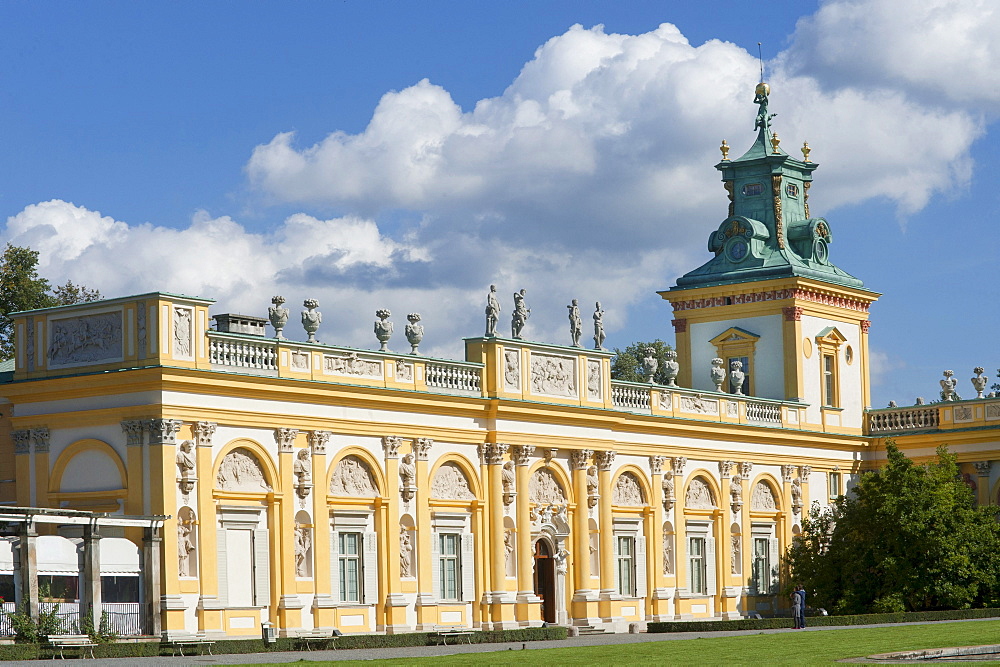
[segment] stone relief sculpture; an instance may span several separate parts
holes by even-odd
[[[504,537],[504,547],[505,557],[506,575],[511,577],[514,573],[514,553],[516,548],[515,541],[515,535],[513,530],[509,528],[505,530]]]
[[[582,322],[577,299],[573,299],[568,307],[568,315],[570,326],[571,341],[573,347],[581,347],[580,343],[580,339],[582,335]]]
[[[268,315],[270,323],[275,330],[275,337],[279,339],[284,339],[283,330],[286,325],[289,318],[290,312],[288,308],[283,306],[286,300],[283,296],[277,295],[271,298],[272,306],[268,308]]]
[[[633,473],[627,471],[619,475],[612,493],[612,500],[614,504],[628,506],[643,506],[646,504],[644,494],[637,478]]]
[[[944,401],[951,401],[960,400],[955,390],[957,383],[957,378],[954,378],[954,372],[950,370],[943,371],[944,379],[939,381],[942,388],[941,395],[941,399]]]
[[[597,360],[587,360],[587,368],[588,398],[594,400],[599,400],[601,397],[601,387],[602,383],[601,372],[601,363]]]
[[[538,469],[532,476],[529,481],[529,501],[536,504],[552,504],[561,505],[566,503],[566,496],[562,486],[551,471],[546,469]]]
[[[74,363],[96,362],[122,358],[122,313],[114,312],[68,319],[50,321],[51,339],[47,354],[50,366],[57,366]],[[26,338],[32,353],[28,355],[29,363],[33,369],[34,357],[34,335]]]
[[[403,487],[415,487],[415,474],[414,457],[412,453],[405,455],[401,460],[399,467],[399,473]]]
[[[300,485],[311,482],[311,466],[310,451],[307,449],[300,449],[293,464],[293,473],[296,479],[296,483]]]
[[[503,501],[505,505],[510,505],[513,501],[516,494],[515,485],[515,478],[514,465],[513,461],[508,461],[503,465],[501,474],[502,478]]]
[[[525,298],[526,290],[522,288],[519,292],[514,292],[514,308],[511,327],[513,339],[521,339],[523,329],[530,314],[530,310],[525,303]]]
[[[726,377],[726,372],[723,359],[719,358],[714,358],[711,362],[712,366],[710,370],[710,376],[712,381],[715,385],[717,392],[722,392],[722,387]]]
[[[174,339],[174,355],[180,357],[188,357],[192,356],[192,342],[193,324],[192,322],[193,314],[191,310],[186,308],[174,308],[174,325],[173,329]]]
[[[319,302],[314,299],[304,299],[303,306],[307,309],[301,312],[301,322],[308,336],[307,342],[314,343],[318,342],[315,335],[322,321],[322,315],[320,311],[316,310],[319,306]]]
[[[358,358],[358,352],[352,352],[342,356],[328,355],[324,357],[325,368],[326,372],[345,375],[382,378],[382,364],[378,361]]]
[[[195,514],[190,508],[184,507],[178,513],[177,529],[178,557],[178,576],[183,577],[197,576],[194,565],[196,561],[195,555],[196,549],[194,537]]]
[[[664,363],[664,374],[667,381],[665,386],[672,387],[677,387],[676,380],[679,373],[679,363],[676,361],[677,355],[676,351],[671,349],[665,352],[666,361]]]
[[[775,511],[777,508],[774,495],[770,485],[763,481],[759,481],[755,487],[751,499],[751,509],[757,511]]]
[[[371,497],[379,495],[373,475],[368,464],[356,456],[350,455],[343,458],[336,466],[331,476],[330,494],[362,497]]]
[[[800,512],[803,505],[802,500],[801,478],[794,478],[791,484],[792,506],[793,513],[797,514]]]
[[[666,526],[663,530],[663,544],[662,548],[663,562],[663,574],[666,575],[672,574],[674,570],[673,563],[673,535]]]
[[[307,526],[296,522],[294,530],[295,534],[294,545],[295,573],[297,577],[306,577],[310,576],[308,559],[310,554],[312,543],[311,529]]]
[[[590,466],[587,471],[587,475],[586,479],[587,483],[588,503],[591,508],[596,505],[599,497],[599,488],[598,471],[596,466]]]
[[[603,316],[605,311],[601,308],[600,302],[596,302],[595,307],[595,311],[593,315],[594,325],[594,332],[595,350],[603,350],[603,343],[606,339],[603,322]]]
[[[458,466],[453,463],[444,463],[439,468],[434,477],[431,487],[431,498],[441,499],[474,500],[475,496],[471,490],[467,478]]]
[[[407,315],[408,324],[405,327],[404,331],[406,339],[411,346],[411,354],[418,355],[418,347],[424,335],[424,329],[423,325],[419,324],[422,316],[418,313],[411,313]]]
[[[733,513],[738,513],[743,505],[743,501],[742,478],[738,475],[734,475],[731,480],[730,492],[731,500],[731,508]]]
[[[395,377],[398,382],[412,382],[413,378],[413,365],[398,360],[395,365]]]
[[[400,525],[400,578],[414,578],[413,557],[413,551],[412,538],[409,530]]]
[[[308,371],[310,367],[310,354],[297,350],[293,350],[291,353],[290,365],[293,370],[302,371]]]
[[[520,350],[512,349],[505,349],[504,354],[504,370],[505,388],[512,390],[520,390]]]
[[[496,328],[501,310],[500,304],[496,294],[496,285],[490,285],[490,290],[488,296],[487,305],[485,310],[486,318],[486,337],[496,337]]]
[[[695,477],[689,484],[685,500],[685,506],[690,508],[705,509],[712,509],[716,507],[715,500],[711,490],[707,483],[700,477]]]
[[[715,415],[719,415],[719,400],[707,399],[700,396],[687,396],[685,395],[680,397],[681,409],[682,411],[700,414]]]
[[[193,450],[193,443],[189,439],[180,444],[176,457],[176,464],[178,468],[179,474],[182,479],[196,477],[196,462]]]
[[[244,448],[236,448],[225,456],[220,465],[216,480],[217,486],[223,490],[230,491],[256,493],[272,491],[272,487],[267,482],[261,464],[253,453]]]
[[[731,574],[739,574],[741,569],[742,557],[741,549],[742,547],[741,535],[735,534],[731,536]]]
[[[671,510],[676,499],[675,496],[675,486],[672,472],[668,471],[664,476],[662,481],[663,501],[664,507],[667,511]]]
[[[387,320],[392,315],[388,309],[380,309],[376,311],[377,319],[374,324],[374,332],[377,338],[380,343],[380,347],[379,351],[385,352],[389,351],[387,345],[393,332],[393,323]]]
[[[535,354],[531,356],[531,375],[532,389],[533,393],[573,397],[577,396],[575,363],[573,359]]]

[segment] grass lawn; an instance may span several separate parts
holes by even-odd
[[[900,650],[985,644],[1000,644],[1000,621],[976,621],[872,628],[835,629],[797,632],[792,630],[766,634],[600,646],[531,650],[505,650],[498,652],[377,661],[383,664],[452,664],[456,665],[485,664],[495,665],[512,664],[584,665],[603,664],[771,664],[775,663],[824,664],[842,659]],[[311,663],[336,665],[371,664],[364,662]]]

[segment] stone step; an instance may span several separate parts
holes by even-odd
[[[608,634],[604,629],[600,629],[590,625],[585,626],[578,626],[578,632],[580,636],[589,635],[597,635]]]

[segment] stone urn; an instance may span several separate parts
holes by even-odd
[[[943,370],[944,379],[940,380],[939,382],[942,388],[941,395],[941,399],[944,401],[956,401],[956,395],[955,388],[957,384],[957,379],[953,377],[955,373],[951,370]]]
[[[283,330],[287,323],[289,316],[289,309],[283,306],[286,300],[283,296],[278,295],[273,297],[271,301],[273,305],[268,309],[269,320],[275,331],[275,337],[279,339],[283,339]]]
[[[672,350],[667,350],[665,353],[666,359],[664,366],[664,374],[667,381],[665,386],[672,387],[677,387],[676,380],[679,373],[679,363],[676,361],[677,355],[676,351]]]
[[[719,358],[714,358],[711,362],[710,378],[715,385],[717,392],[723,392],[722,388],[726,378],[726,372],[723,359]]]
[[[734,394],[739,395],[743,394],[742,390],[745,379],[745,374],[742,369],[743,363],[739,360],[733,360],[731,363],[730,376]]]
[[[652,347],[646,347],[644,350],[645,355],[642,361],[642,368],[646,383],[647,382],[651,384],[658,367],[658,361],[656,358],[656,350]]]
[[[976,398],[984,398],[983,393],[986,387],[989,378],[983,377],[985,370],[983,367],[976,367],[973,371],[976,376],[970,379],[977,394]]]
[[[390,311],[386,309],[380,309],[376,311],[376,317],[379,318],[374,324],[374,332],[380,343],[380,351],[387,352],[388,350],[387,344],[393,332],[393,323],[387,320],[391,315]]]
[[[305,299],[303,305],[307,310],[303,311],[301,315],[302,324],[308,336],[307,342],[312,343],[317,343],[315,335],[322,321],[322,314],[317,309],[319,305],[318,301],[314,299]]]
[[[419,324],[421,317],[419,313],[411,313],[407,315],[408,324],[405,327],[405,335],[407,340],[411,346],[411,354],[418,355],[418,347],[424,335],[424,329],[423,325]]]

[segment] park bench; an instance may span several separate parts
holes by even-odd
[[[296,642],[301,645],[304,644],[308,650],[312,650],[312,644],[321,644],[325,647],[331,643],[336,651],[336,638],[338,637],[329,631],[317,630],[299,630],[295,637]]]
[[[71,650],[78,651],[81,658],[86,657],[84,653],[89,653],[90,658],[95,658],[93,651],[96,644],[88,635],[49,635],[46,639],[47,644],[52,649],[54,657],[55,650],[58,650],[60,659],[65,659],[64,651]]]
[[[207,638],[204,633],[175,632],[170,634],[164,633],[162,640],[162,644],[171,649],[173,657],[179,652],[182,657],[185,657],[184,648],[196,648],[203,653],[206,649],[209,655],[213,655],[211,647],[215,642]]]
[[[435,625],[431,635],[435,637],[439,643],[446,645],[448,637],[461,639],[462,637],[466,638],[469,644],[473,643],[471,640],[472,634],[476,631],[472,628],[457,626],[451,626]]]

